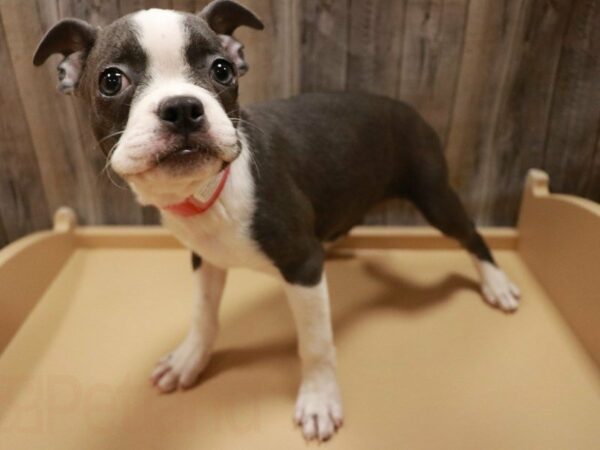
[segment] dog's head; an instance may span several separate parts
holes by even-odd
[[[243,53],[243,46],[231,35],[241,25],[262,30],[263,24],[253,12],[231,0],[215,0],[196,15],[157,9],[141,11],[124,17],[101,29],[76,19],[65,19],[54,26],[43,38],[34,54],[34,65],[40,65],[52,54],[61,53],[64,58],[58,66],[59,90],[81,96],[90,106],[93,131],[113,169],[130,183],[143,202],[168,203],[181,200],[218,173],[239,155],[241,147],[237,131],[238,105],[238,79],[248,68]]]

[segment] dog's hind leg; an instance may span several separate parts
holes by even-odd
[[[492,255],[487,245],[468,216],[463,205],[456,194],[449,185],[445,163],[437,160],[429,163],[425,175],[417,178],[410,193],[409,197],[423,214],[429,223],[447,235],[459,241],[463,247],[471,253],[480,276],[483,296],[488,303],[505,311],[514,311],[518,308],[520,294],[519,290],[496,264]]]

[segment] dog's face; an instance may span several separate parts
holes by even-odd
[[[240,24],[261,29],[263,24],[252,12],[232,1],[216,0],[197,15],[154,9],[131,14],[102,29],[96,29],[84,22],[68,19],[57,24],[42,40],[34,58],[34,64],[41,64],[51,53],[62,53],[65,57],[59,66],[59,89],[80,95],[90,106],[93,130],[113,169],[130,183],[142,202],[169,203],[182,200],[234,160],[241,150],[237,131],[238,105],[238,79],[247,69],[241,46],[231,35]]]

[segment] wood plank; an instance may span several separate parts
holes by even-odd
[[[589,181],[583,193],[583,195],[599,203],[600,203],[600,124],[599,122],[597,132],[596,145],[595,156],[592,164],[590,168],[591,174],[588,178]]]
[[[346,86],[346,81],[348,58],[349,20],[350,0],[339,0],[334,2],[323,0],[306,0],[302,2],[301,61],[301,73],[300,88],[302,92],[308,92],[328,90],[344,90]]]
[[[543,0],[535,0],[527,4],[524,16],[524,25],[519,30],[506,82],[508,93],[501,108],[494,136],[492,160],[490,166],[495,169],[488,173],[490,178],[488,185],[494,186],[494,190],[488,190],[489,197],[484,201],[484,216],[489,218],[488,222],[505,225],[515,225],[524,181],[528,169],[543,166],[544,144],[547,132],[556,75],[563,40],[573,3],[569,0],[550,2]]]
[[[453,103],[458,81],[465,31],[467,23],[468,0],[436,0],[432,1],[416,0],[409,0],[406,9],[404,38],[402,54],[401,75],[397,88],[399,92],[398,97],[412,104],[426,119],[438,133],[443,145],[446,143],[451,121]]]
[[[124,15],[135,12],[141,10],[146,9],[145,0],[119,0],[118,4],[120,15]]]
[[[598,293],[598,263],[600,256],[600,205],[570,196],[548,194],[548,176],[542,171],[532,171],[528,178],[518,228],[519,236],[519,252],[524,260],[551,297],[556,306],[597,362],[600,363],[600,328],[596,322],[600,317],[600,305]]]
[[[1,212],[0,210],[0,249],[1,249],[9,243],[8,235],[7,234],[4,225]]]
[[[416,106],[446,141],[452,181],[480,224],[514,224],[524,175],[529,166],[540,166],[552,173],[553,189],[581,195],[600,201],[600,26],[599,0],[407,0],[402,2],[393,0],[287,0],[283,1],[249,0],[242,2],[261,15],[268,29],[262,32],[240,29],[238,37],[245,43],[251,71],[241,80],[241,104],[294,95],[300,91],[341,90],[365,90],[407,100]],[[83,223],[156,223],[159,217],[154,209],[140,209],[129,191],[116,188],[102,171],[105,161],[92,139],[84,108],[75,100],[55,92],[55,63],[50,62],[42,69],[34,69],[30,64],[31,53],[42,33],[61,17],[75,16],[103,26],[126,12],[149,7],[172,7],[188,11],[199,11],[209,0],[5,0],[0,6],[5,35],[4,63],[1,67],[5,88],[0,94],[0,111],[11,110],[0,118],[3,129],[0,150],[4,163],[0,167],[0,203],[13,206],[3,208],[0,239],[11,240],[24,233],[48,226],[48,213],[62,204],[73,205]],[[365,220],[369,223],[420,223],[419,214],[400,201],[379,208]],[[43,199],[45,213],[32,210]],[[22,148],[17,150],[3,143],[17,141]],[[17,124],[13,117],[27,118]]]
[[[500,98],[507,91],[504,82],[512,50],[512,41],[519,23],[519,18],[523,4],[522,0],[509,0],[495,1],[473,1],[469,3],[468,19],[460,73],[446,153],[450,168],[451,182],[458,191],[470,212],[479,224],[487,222],[482,216],[487,185],[490,167],[490,156],[493,151],[491,144],[498,114]]]
[[[564,41],[557,75],[555,93],[553,100],[543,167],[550,174],[552,191],[576,194],[587,194],[596,199],[600,199],[600,193],[591,191],[591,187],[598,186],[597,175],[599,170],[597,165],[599,161],[596,153],[600,120],[600,2],[596,0],[576,0],[574,4]]]
[[[23,99],[26,116],[31,128],[35,131],[33,139],[50,208],[56,208],[65,201],[74,205],[78,203],[75,190],[69,188],[65,185],[75,186],[74,170],[69,157],[65,136],[48,118],[55,118],[64,114],[54,104],[59,94],[48,94],[56,91],[54,85],[55,75],[51,82],[45,73],[36,72],[45,78],[36,84],[31,62],[31,52],[35,45],[34,41],[41,33],[41,19],[38,14],[48,10],[49,3],[42,5],[42,9],[32,8],[30,4],[26,4],[14,1],[6,1],[0,5],[6,37],[14,71],[19,74],[16,86]],[[36,38],[31,37],[35,32]]]
[[[76,17],[87,21],[95,25],[104,26],[109,24],[121,16],[120,7],[121,1],[126,7],[129,0],[87,0],[83,1],[79,0],[57,0],[59,5],[59,17]]]
[[[249,71],[240,81],[240,105],[244,105],[279,98],[286,98],[298,93],[300,89],[300,14],[299,3],[294,0],[286,0],[274,2],[267,2],[263,0],[246,0],[242,3],[255,12],[261,19],[265,26],[265,30],[259,31],[243,27],[236,31],[236,36],[245,46],[245,55],[250,67]]]
[[[173,2],[170,0],[144,0],[144,8],[148,9],[152,8],[169,9],[173,9]]]
[[[397,97],[402,61],[402,48],[405,19],[405,2],[399,2],[395,0],[379,0],[359,1],[353,0],[350,4],[348,58],[346,72],[346,88],[350,91],[363,91],[390,97]]]
[[[454,240],[443,235],[437,230],[428,226],[421,227],[371,226],[357,226],[351,230],[349,234],[328,246],[328,255],[343,250],[405,249],[437,250],[442,249],[457,249],[461,246]],[[74,230],[75,242],[76,247],[91,248],[141,248],[184,249],[183,244],[175,238],[169,230],[163,227],[99,226],[78,227]],[[513,250],[517,248],[519,235],[514,228],[489,227],[479,230],[493,250]]]
[[[57,3],[43,2],[36,3],[37,7],[21,2],[11,0],[3,2],[0,6],[8,44],[15,73],[20,74],[17,78],[17,86],[22,99],[26,118],[32,132],[32,138],[49,207],[52,211],[63,205],[71,205],[76,209],[83,222],[93,221],[98,218],[98,209],[100,202],[93,192],[89,181],[94,168],[80,150],[81,144],[74,122],[74,112],[69,100],[56,91],[56,72],[52,61],[41,70],[33,67],[31,60],[33,50],[44,32],[57,20]]]
[[[172,9],[189,12],[193,13],[199,11],[201,7],[207,3],[207,1],[202,3],[198,3],[194,0],[172,0]]]
[[[50,226],[50,216],[47,202],[28,124],[23,118],[24,112],[22,103],[2,21],[0,21],[0,68],[2,68],[2,88],[0,92],[0,201],[1,208],[0,229],[0,246],[29,233]]]

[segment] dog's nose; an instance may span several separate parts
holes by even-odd
[[[203,104],[196,98],[188,96],[176,96],[164,100],[159,106],[158,111],[158,115],[162,122],[168,126],[173,130],[182,133],[188,133],[196,130],[200,128],[203,122],[204,114]]]

